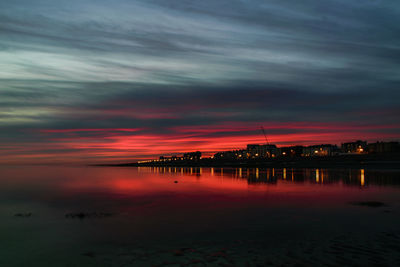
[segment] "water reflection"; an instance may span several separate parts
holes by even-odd
[[[287,263],[287,255],[301,247],[316,249],[318,263],[323,261],[322,248],[330,253],[327,258],[335,259],[337,251],[329,249],[335,246],[344,251],[351,244],[350,250],[357,252],[356,256],[365,254],[365,244],[376,244],[377,237],[381,238],[379,249],[382,258],[389,255],[384,248],[389,244],[397,244],[398,234],[390,229],[398,229],[399,213],[400,171],[357,169],[349,170],[327,169],[255,168],[143,167],[137,168],[33,166],[21,167],[0,167],[0,229],[9,229],[2,235],[3,253],[0,262],[14,262],[24,256],[21,264],[4,264],[0,266],[30,266],[41,257],[45,259],[36,266],[58,266],[67,259],[75,259],[61,266],[86,266],[89,261],[98,266],[107,266],[112,262],[119,266],[160,266],[172,259],[184,259],[186,266],[190,255],[212,255],[227,248],[233,250],[221,255],[237,255],[237,259],[256,256],[253,251],[260,250],[260,254],[269,257],[277,250],[275,259],[282,258]],[[355,206],[348,203],[377,201],[388,205],[379,209]],[[154,263],[138,264],[132,260],[134,255],[137,259],[159,257],[162,253],[167,258]],[[169,252],[181,250],[192,247],[195,254],[189,254],[192,249],[184,250],[185,256],[177,257]],[[89,258],[82,255],[89,252],[96,256]],[[309,252],[302,251],[306,260],[310,257]],[[114,262],[126,258],[130,262]],[[280,253],[277,246],[285,247]],[[260,262],[251,266],[265,265]],[[197,254],[199,248],[205,252]],[[271,253],[264,253],[272,247]],[[358,254],[357,247],[362,248]]]
[[[201,176],[224,177],[235,179],[246,180],[248,184],[274,184],[281,180],[287,183],[306,183],[322,185],[339,184],[351,186],[365,187],[369,185],[400,185],[399,173],[379,170],[352,169],[348,170],[328,169],[302,169],[284,168],[280,169],[270,168],[213,168],[193,167],[174,167],[172,172],[171,168],[159,167],[140,167],[138,172],[145,172],[165,174],[177,174],[201,177]]]
[[[365,182],[364,169],[361,169],[360,172],[360,180],[361,186],[364,186],[365,184]]]
[[[337,199],[343,200],[344,195],[353,199],[358,193],[363,198],[375,192],[384,195],[389,195],[393,192],[397,195],[400,188],[400,171],[357,169],[306,169],[284,168],[234,168],[166,167],[113,168],[107,167],[37,167],[20,168],[14,167],[0,168],[0,201],[13,199],[30,201],[39,199],[44,201],[59,203],[71,203],[71,205],[106,205],[110,199],[119,201],[131,197],[148,197],[153,200],[166,198],[170,201],[176,203],[187,203],[187,199],[196,196],[197,200],[204,202],[213,200],[210,196],[221,195],[232,197],[243,196],[254,198],[267,194],[270,198],[268,203],[275,201],[271,195],[278,196],[279,201],[286,198],[289,203],[300,203],[301,199],[306,200],[314,197],[319,199],[336,194]],[[297,198],[295,202],[288,198],[288,194],[296,194]],[[130,207],[131,203],[126,200],[125,204]],[[63,201],[54,201],[61,198]]]

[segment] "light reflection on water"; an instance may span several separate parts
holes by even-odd
[[[3,232],[0,244],[0,263],[8,263],[3,266],[30,266],[27,262],[37,262],[37,266],[59,266],[62,261],[68,266],[83,266],[89,262],[82,254],[92,251],[120,251],[122,244],[128,244],[129,250],[145,243],[149,250],[162,245],[162,251],[189,245],[203,247],[200,243],[205,240],[209,243],[220,242],[222,247],[229,246],[235,240],[242,240],[245,245],[236,252],[240,259],[247,258],[242,253],[257,240],[265,247],[276,248],[282,252],[283,264],[286,260],[287,251],[298,251],[300,247],[293,247],[289,244],[314,245],[328,251],[324,244],[336,244],[340,236],[347,236],[352,243],[357,242],[363,246],[364,238],[371,243],[382,231],[386,237],[388,231],[397,235],[400,210],[400,171],[356,169],[237,168],[159,167],[54,167],[32,166],[28,167],[0,167],[0,229],[9,229]],[[97,219],[89,218],[81,220],[65,216],[72,212],[86,212],[90,214],[97,212],[113,214],[110,218]],[[378,201],[386,204],[380,208],[369,208],[352,205],[355,201]],[[14,217],[15,213],[33,213],[31,218]],[[110,257],[110,262],[119,259],[118,253]],[[327,255],[319,251],[314,257],[320,261],[319,255]],[[94,266],[107,266],[101,261],[98,265],[91,259]],[[21,251],[27,251],[23,260],[19,255]],[[140,266],[152,266],[147,261]],[[264,250],[259,255],[266,255]]]
[[[327,185],[338,184],[350,186],[359,186],[363,187],[368,185],[393,186],[400,186],[400,174],[396,171],[369,170],[359,169],[344,170],[332,169],[305,169],[283,168],[279,169],[273,168],[223,168],[181,167],[167,168],[163,167],[137,167],[138,173],[149,173],[169,175],[176,175],[176,174],[200,177],[221,177],[241,180],[250,184],[272,184],[276,183],[280,180],[290,181],[296,183],[324,184]]]
[[[116,167],[26,167],[22,168],[12,167],[1,167],[0,172],[0,191],[3,197],[8,196],[12,198],[16,196],[24,197],[24,194],[39,195],[44,193],[51,195],[68,197],[68,194],[80,194],[97,192],[114,194],[143,195],[156,195],[168,192],[190,194],[194,193],[206,196],[210,194],[221,194],[225,195],[248,194],[248,197],[256,196],[260,192],[299,192],[308,197],[314,195],[316,191],[336,192],[340,194],[345,191],[356,196],[361,188],[364,192],[385,191],[397,191],[400,187],[400,176],[398,171],[351,169],[305,169],[283,168],[220,168],[182,167],[144,167],[134,168],[126,167],[122,168]]]
[[[107,194],[111,195],[138,196],[149,195],[157,196],[166,193],[174,193],[177,197],[181,194],[189,195],[193,194],[200,195],[207,199],[209,195],[221,195],[233,197],[239,194],[245,194],[248,199],[255,198],[266,192],[285,198],[284,192],[292,192],[297,194],[298,198],[325,197],[317,194],[323,192],[329,193],[333,197],[342,197],[344,192],[350,196],[360,197],[360,188],[364,192],[362,196],[375,193],[398,192],[400,188],[400,176],[398,171],[351,169],[305,169],[283,168],[224,168],[176,167],[141,167],[137,168],[123,167],[49,167],[38,166],[34,167],[0,167],[0,199],[7,199],[7,201],[17,198],[25,199],[29,197],[34,200],[54,196],[53,200],[64,198],[68,199],[70,195],[79,196],[86,196],[91,194],[100,193],[104,195],[103,200],[107,200]]]

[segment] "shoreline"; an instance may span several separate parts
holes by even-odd
[[[288,159],[284,158],[272,159],[246,160],[237,161],[233,160],[218,160],[207,158],[194,161],[181,161],[177,162],[169,161],[165,162],[129,163],[103,164],[96,164],[91,166],[116,167],[216,167],[239,168],[323,168],[356,168],[361,169],[365,168],[370,169],[400,169],[400,154],[395,154],[393,155],[343,155],[327,157],[297,158],[292,158]]]

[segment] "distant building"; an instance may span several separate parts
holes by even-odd
[[[366,153],[368,149],[367,142],[365,141],[358,140],[354,142],[342,143],[341,148],[342,152],[345,153],[357,153],[361,154],[362,153]]]
[[[234,160],[247,159],[247,150],[234,150],[232,151],[225,151],[214,154],[213,158],[216,159],[224,159],[229,160],[227,159]]]
[[[279,154],[284,157],[298,157],[302,155],[303,153],[303,146],[291,146],[287,147],[282,147],[279,149],[280,153]]]
[[[328,144],[322,144],[320,145],[314,145],[306,147],[303,148],[303,150],[302,155],[306,157],[325,156],[331,156],[339,153],[339,149],[336,145]]]
[[[179,161],[183,159],[183,157],[179,157],[175,155],[174,154],[171,158],[172,161]]]
[[[224,152],[219,152],[215,154],[214,153],[214,158],[217,159],[236,159],[237,157],[235,151],[222,151]]]
[[[247,157],[250,158],[269,158],[277,156],[277,155],[279,151],[276,145],[262,144],[264,145],[256,144],[248,144],[247,147]]]
[[[399,142],[375,142],[377,143],[372,143],[368,144],[368,152],[371,153],[389,153],[400,152],[400,146]]]
[[[258,144],[248,144],[246,149],[229,151],[227,151],[219,152],[213,155],[214,159],[239,160],[244,159],[270,158],[275,157],[279,154],[279,151],[276,145]]]
[[[170,157],[166,156],[160,156],[158,161],[161,162],[165,162],[169,161],[176,160],[177,157],[175,156]]]
[[[201,155],[202,155],[200,151],[196,151],[196,152],[185,153],[183,156],[184,160],[192,160],[196,161],[201,159]]]
[[[234,151],[235,155],[236,158],[239,159],[247,159],[248,155],[247,151],[246,149],[242,149],[240,150],[236,150]]]

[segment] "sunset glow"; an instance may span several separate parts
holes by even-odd
[[[153,130],[136,128],[96,129],[46,129],[28,132],[31,136],[35,136],[46,142],[37,144],[33,142],[28,142],[17,144],[9,144],[1,148],[2,152],[0,159],[4,162],[15,163],[21,161],[28,163],[43,162],[78,162],[82,160],[93,163],[107,161],[117,161],[126,162],[154,158],[163,155],[179,154],[196,150],[202,151],[207,157],[218,151],[244,148],[248,143],[266,143],[261,131],[257,126],[262,124],[267,131],[269,142],[282,146],[297,145],[310,145],[318,143],[333,143],[338,144],[350,140],[355,140],[361,136],[365,139],[373,141],[380,140],[389,140],[399,138],[398,134],[387,132],[397,127],[392,125],[363,125],[315,123],[264,123],[235,123],[222,125],[174,127],[163,133],[155,134]]]
[[[69,163],[128,162],[199,150],[206,156],[221,150],[241,149],[250,143],[264,143],[263,126],[270,143],[282,146],[325,143],[338,144],[359,139],[370,141],[399,141],[400,127],[398,43],[398,5],[376,1],[359,2],[338,1],[298,3],[247,1],[136,1],[117,0],[112,2],[87,0],[55,1],[5,0],[0,3],[0,158],[0,164],[15,163]]]

